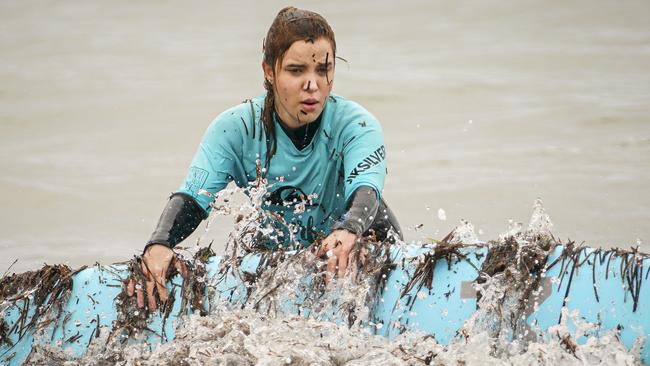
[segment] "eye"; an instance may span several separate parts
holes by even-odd
[[[298,74],[302,73],[303,69],[298,67],[290,67],[285,70],[294,75],[300,75]]]
[[[322,64],[324,65],[319,65],[316,70],[319,74],[324,75],[328,73],[331,69],[331,64],[326,65]]]

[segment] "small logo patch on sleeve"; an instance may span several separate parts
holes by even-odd
[[[207,170],[197,167],[192,166],[190,169],[185,183],[185,187],[187,191],[192,192],[193,195],[196,196],[196,192],[203,188],[209,174]]]

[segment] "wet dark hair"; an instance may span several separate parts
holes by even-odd
[[[322,16],[314,12],[293,7],[286,7],[279,12],[270,27],[263,44],[263,62],[270,66],[275,74],[277,63],[281,61],[292,44],[297,41],[305,41],[314,42],[322,37],[330,41],[334,55],[330,56],[333,63],[336,56],[336,43],[333,30]],[[262,113],[262,121],[265,129],[267,145],[267,158],[265,164],[268,171],[271,159],[275,153],[277,144],[273,118],[275,99],[273,86],[269,80],[264,80],[264,86],[267,92]]]

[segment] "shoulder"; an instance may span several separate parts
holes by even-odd
[[[238,121],[240,124],[242,119],[248,122],[254,119],[259,119],[264,100],[264,96],[260,96],[251,99],[247,99],[236,105],[227,109],[221,113],[214,119],[212,123],[229,124]]]
[[[360,104],[356,102],[335,94],[331,94],[328,101],[329,107],[331,107],[334,115],[340,118],[352,118],[366,116],[371,117],[376,120],[376,118],[365,108]]]
[[[212,120],[208,128],[206,134],[211,135],[233,134],[240,137],[242,132],[247,132],[248,127],[253,123],[260,119],[264,96],[254,98],[245,100],[238,104],[225,110]]]
[[[381,127],[377,118],[363,106],[356,102],[335,94],[331,94],[328,101],[328,115],[330,118],[333,128],[342,130],[373,129],[381,131]]]

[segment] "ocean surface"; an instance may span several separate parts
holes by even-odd
[[[535,198],[541,197],[555,224],[554,236],[595,246],[640,247],[650,252],[650,4],[646,1],[566,1],[557,3],[524,0],[467,2],[299,1],[295,5],[323,13],[337,34],[339,60],[334,91],[362,104],[379,118],[385,130],[389,169],[384,195],[406,229],[407,241],[441,239],[463,219],[473,222],[482,240],[494,239],[508,227],[508,220],[528,222]],[[226,2],[200,1],[185,3],[149,1],[27,1],[0,1],[0,271],[24,271],[48,263],[66,263],[73,267],[98,261],[104,263],[125,260],[139,253],[154,227],[169,194],[180,185],[205,128],[218,113],[244,99],[262,93],[261,50],[264,34],[283,2]],[[207,234],[201,229],[188,241],[223,243],[232,225],[232,217],[220,217]]]

